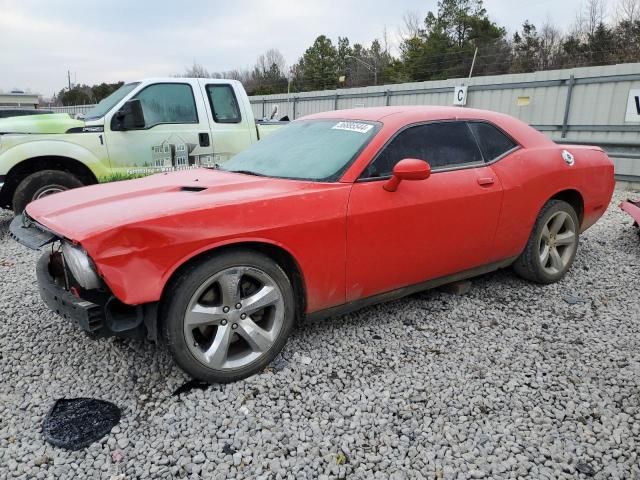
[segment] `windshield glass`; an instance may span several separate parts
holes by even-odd
[[[84,120],[91,120],[101,118],[109,111],[129,93],[140,83],[136,82],[124,85],[102,100],[84,115]]]
[[[273,177],[309,180],[333,180],[342,172],[374,135],[377,130],[377,124],[371,122],[331,120],[305,120],[294,122],[280,129],[237,155],[223,165],[220,169]]]

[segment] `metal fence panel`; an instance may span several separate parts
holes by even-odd
[[[454,86],[468,85],[467,107],[494,110],[514,116],[534,126],[556,141],[567,143],[590,143],[603,146],[614,160],[619,177],[640,177],[640,123],[624,122],[629,89],[640,89],[640,63],[626,64],[493,76],[365,87],[358,88],[250,97],[253,112],[259,119],[277,103],[281,109],[279,115],[287,115],[292,119],[322,111],[390,105],[452,105]]]

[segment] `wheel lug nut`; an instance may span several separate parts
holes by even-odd
[[[235,323],[232,325],[232,329],[237,329],[238,325],[239,324]]]
[[[244,313],[242,314],[241,315],[241,319],[246,319],[247,315]]]
[[[225,306],[224,308],[223,306],[223,311],[224,313],[228,313],[230,309],[229,307]]]
[[[242,307],[241,303],[237,303],[235,306],[236,309],[240,309]]]
[[[227,324],[227,320],[225,319],[224,319],[221,321],[221,325],[225,326]]]

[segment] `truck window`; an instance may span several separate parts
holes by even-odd
[[[141,101],[143,111],[145,119],[145,127],[148,128],[158,124],[169,123],[169,124],[198,123],[198,119],[195,101],[191,86],[187,84],[154,84],[147,87],[137,94],[135,97]]]
[[[213,117],[215,122],[220,123],[237,123],[241,122],[241,116],[239,106],[235,94],[231,85],[225,84],[208,84],[206,88]]]

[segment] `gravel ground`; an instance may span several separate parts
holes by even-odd
[[[13,242],[6,233],[11,215],[0,213],[0,272],[2,299],[0,306],[0,478],[301,478],[596,478],[605,479],[640,478],[640,242],[629,220],[615,205],[628,194],[618,191],[605,218],[583,236],[575,265],[563,282],[545,287],[528,284],[506,270],[475,279],[469,293],[459,296],[436,290],[297,329],[274,368],[245,381],[172,395],[188,379],[171,361],[166,352],[150,343],[110,339],[94,341],[49,312],[38,299],[33,270],[38,255]],[[42,419],[57,398],[94,397],[114,402],[124,410],[122,420],[105,439],[81,451],[69,452],[45,444],[40,431]],[[570,303],[570,295],[585,301]]]

